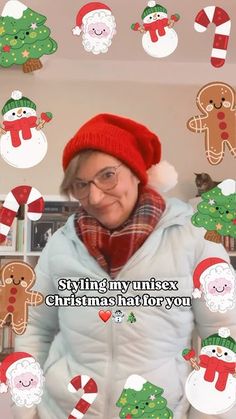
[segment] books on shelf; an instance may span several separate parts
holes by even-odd
[[[12,330],[12,329],[8,322],[7,324],[0,328],[0,352],[1,356],[6,355],[14,351],[15,334],[14,333]]]
[[[226,251],[230,252],[235,251],[236,253],[236,239],[232,237],[228,236],[222,236],[222,237],[221,241],[226,250]]]
[[[0,254],[5,255],[14,252],[18,252],[23,255],[25,255],[31,252],[39,252],[42,250],[53,233],[65,224],[69,216],[76,212],[79,205],[77,201],[65,201],[55,200],[47,201],[45,198],[45,208],[42,217],[37,221],[31,222],[27,217],[27,206],[21,205],[11,227],[4,243],[0,243]],[[0,211],[3,204],[3,201],[0,201]]]
[[[17,219],[14,219],[13,223],[12,224],[4,242],[0,243],[0,253],[3,252],[11,252],[16,250],[16,246],[17,228]]]
[[[28,246],[29,251],[33,252],[37,251],[41,251],[45,246],[52,234],[65,224],[69,216],[75,213],[78,207],[78,202],[72,201],[46,201],[44,211],[42,217],[37,221],[30,222],[29,226],[30,234],[30,243]]]
[[[21,252],[23,252],[24,248],[24,219],[19,219],[21,220],[17,220],[16,240],[16,251]]]

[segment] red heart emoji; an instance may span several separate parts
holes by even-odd
[[[105,311],[104,310],[100,310],[99,313],[99,317],[105,322],[107,322],[111,316],[112,314],[113,313],[109,310]]]

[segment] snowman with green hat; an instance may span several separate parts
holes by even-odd
[[[195,370],[188,376],[185,387],[185,392],[188,400],[193,407],[199,411],[206,414],[213,415],[224,413],[231,409],[236,404],[236,341],[230,336],[230,332],[228,328],[220,328],[218,333],[211,335],[203,340],[199,358],[199,362],[196,362],[195,353],[193,349],[185,349],[182,354],[185,360],[189,361]]]
[[[45,135],[42,130],[44,124],[52,119],[52,114],[49,112],[41,113],[41,117],[38,119],[36,112],[36,104],[28,98],[23,96],[19,89],[12,92],[11,97],[2,108],[3,122],[0,128],[0,153],[3,159],[9,164],[17,168],[28,168],[36,165],[43,160],[47,152],[47,140]]]
[[[143,24],[135,23],[131,25],[131,29],[135,31],[140,31],[143,35],[142,40],[142,44],[145,51],[151,56],[155,58],[162,58],[168,56],[174,52],[178,44],[178,37],[174,29],[173,30],[173,26],[181,17],[177,14],[172,15],[169,20],[167,13],[167,9],[161,5],[157,4],[154,0],[150,0],[147,5],[142,14]]]

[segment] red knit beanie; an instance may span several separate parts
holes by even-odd
[[[114,156],[128,166],[138,177],[142,184],[146,184],[148,178],[147,171],[151,166],[160,162],[161,154],[161,144],[157,135],[152,132],[143,125],[130,119],[120,116],[109,114],[99,114],[91,119],[81,127],[70,141],[65,146],[63,154],[63,169],[65,170],[73,157],[82,150],[89,149],[97,150]]]

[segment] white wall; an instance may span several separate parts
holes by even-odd
[[[199,113],[195,103],[196,94],[201,86],[153,84],[149,83],[126,82],[118,81],[100,82],[60,80],[56,81],[39,80],[36,75],[22,75],[18,72],[2,72],[1,77],[1,108],[9,98],[12,90],[18,89],[37,104],[38,116],[43,111],[51,111],[54,116],[53,120],[43,128],[48,140],[49,149],[44,161],[35,167],[28,169],[15,169],[0,159],[0,193],[5,194],[15,186],[23,184],[29,184],[39,189],[42,194],[57,194],[60,182],[62,178],[61,157],[63,148],[66,143],[83,122],[97,113],[103,112],[118,113],[136,119],[145,124],[158,134],[163,146],[163,158],[174,164],[179,174],[179,183],[171,194],[184,199],[194,196],[196,191],[193,172],[208,172],[216,180],[235,177],[235,161],[227,149],[223,162],[217,166],[211,166],[205,158],[204,143],[204,135],[191,133],[186,127],[186,122],[188,118]]]

